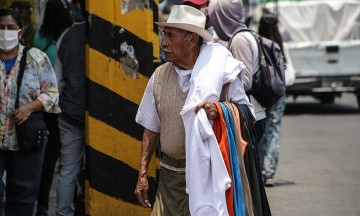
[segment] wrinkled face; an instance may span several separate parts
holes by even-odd
[[[163,38],[161,42],[161,46],[162,46],[167,61],[174,63],[176,65],[181,65],[182,62],[184,62],[188,55],[192,50],[189,46],[189,41],[187,40],[188,32],[180,29],[169,27],[164,27],[163,32]]]

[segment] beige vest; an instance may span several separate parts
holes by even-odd
[[[160,135],[161,151],[171,158],[176,159],[185,159],[185,131],[182,119],[180,113],[185,102],[188,92],[183,93],[180,88],[178,79],[178,75],[175,69],[175,66],[171,63],[165,63],[156,70],[154,74],[154,95],[161,124]]]
[[[161,151],[171,158],[174,159],[185,159],[185,131],[182,119],[180,113],[188,95],[188,91],[183,93],[180,88],[178,79],[178,75],[173,64],[171,63],[166,63],[157,68],[157,69],[154,73],[154,96],[161,124],[160,135]],[[229,86],[230,83],[226,83],[223,87],[220,97],[220,101],[225,101]],[[184,162],[178,162],[181,164]]]

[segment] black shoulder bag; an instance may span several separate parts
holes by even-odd
[[[26,121],[19,125],[15,122],[15,126],[18,144],[19,150],[27,151],[36,150],[42,148],[45,143],[45,139],[47,136],[47,128],[44,120],[43,111],[38,111],[32,113]],[[24,48],[22,57],[20,63],[20,68],[19,73],[17,79],[17,92],[15,104],[15,109],[19,109],[19,95],[22,81],[26,64],[26,58],[28,49]]]

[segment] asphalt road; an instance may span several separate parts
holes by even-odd
[[[278,170],[275,177],[276,183],[274,187],[266,189],[273,215],[278,216],[360,216],[360,115],[355,96],[345,93],[342,98],[337,98],[334,104],[329,105],[321,104],[309,97],[299,98],[295,103],[289,97],[283,120],[280,160]]]

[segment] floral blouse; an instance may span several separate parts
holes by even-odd
[[[43,104],[44,110],[45,112],[54,113],[60,113],[60,109],[58,105],[59,96],[56,77],[51,64],[45,53],[35,48],[28,50],[25,69],[19,95],[19,106],[29,103],[37,99]],[[23,52],[24,46],[19,45],[19,52],[14,65],[11,70],[9,75],[6,75],[5,64],[0,60],[0,105],[1,103],[0,112],[0,150],[18,150],[13,111],[15,111],[15,103],[17,91],[17,78],[20,66],[20,62]]]

